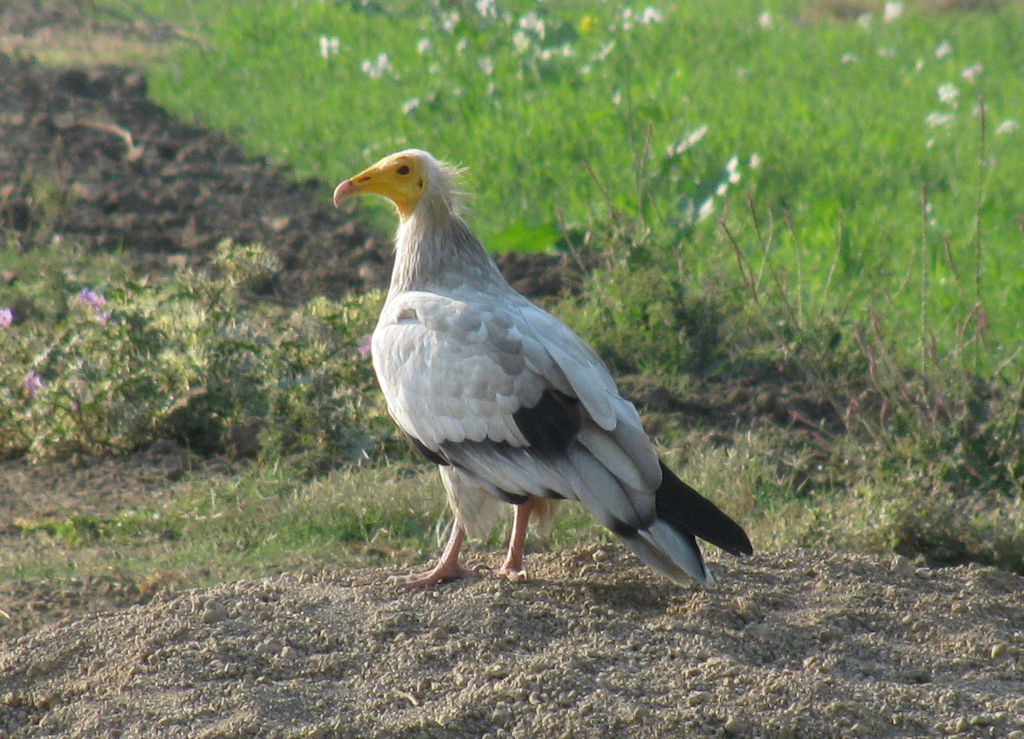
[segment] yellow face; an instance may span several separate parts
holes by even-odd
[[[402,152],[386,157],[365,170],[338,185],[334,192],[333,200],[336,206],[352,195],[371,193],[386,197],[395,203],[403,220],[410,216],[421,196],[427,184],[424,164],[418,155],[410,153]]]

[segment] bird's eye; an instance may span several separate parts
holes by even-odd
[[[409,174],[410,170],[409,165],[401,165],[397,170],[398,175],[405,175]]]

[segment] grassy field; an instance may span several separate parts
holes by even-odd
[[[953,350],[957,328],[979,302],[987,308],[987,328],[1005,358],[1024,331],[1024,286],[1021,275],[1024,162],[1020,156],[1024,102],[1019,93],[1024,13],[1018,4],[981,5],[973,12],[938,11],[935,3],[890,3],[888,20],[881,3],[784,2],[771,4],[736,0],[714,4],[686,2],[634,7],[621,2],[593,3],[290,3],[271,1],[247,3],[190,2],[197,43],[153,72],[155,94],[180,113],[230,131],[255,150],[288,163],[300,174],[335,182],[389,152],[414,145],[470,166],[474,225],[494,250],[547,248],[560,239],[560,229],[586,230],[613,211],[639,220],[660,249],[672,249],[694,281],[735,269],[733,247],[718,224],[725,218],[746,258],[760,262],[770,240],[770,268],[785,274],[801,313],[798,319],[879,309],[895,331],[908,338],[933,333],[941,350]],[[176,4],[148,0],[142,6],[182,23]],[[374,212],[382,230],[392,228],[390,210],[382,204]],[[763,232],[759,239],[746,202],[751,199]]]
[[[1024,333],[1024,162],[1021,158],[1024,12],[1018,4],[984,4],[969,12],[938,10],[939,3],[899,4],[779,3],[678,3],[632,8],[621,3],[328,3],[141,0],[139,7],[186,30],[188,39],[150,64],[151,94],[180,115],[222,129],[296,172],[334,183],[393,150],[415,145],[470,167],[471,222],[494,249],[586,249],[598,266],[582,294],[554,305],[620,372],[636,374],[682,398],[692,387],[727,383],[754,367],[777,367],[835,408],[828,418],[794,418],[791,430],[754,418],[725,431],[690,427],[669,413],[656,418],[660,440],[691,481],[747,525],[758,548],[801,545],[923,553],[940,561],[981,560],[1024,571],[1021,337]],[[109,568],[108,552],[139,579],[168,568],[215,580],[322,561],[386,562],[429,553],[444,522],[442,488],[409,458],[391,429],[366,364],[347,351],[372,325],[379,294],[285,308],[245,300],[244,281],[275,265],[259,248],[224,246],[217,278],[186,272],[141,285],[103,258],[65,246],[17,258],[77,264],[76,284],[106,285],[103,305],[40,268],[37,281],[17,286],[53,309],[43,320],[8,331],[0,355],[0,453],[42,459],[77,450],[132,451],[170,435],[202,453],[217,452],[225,428],[260,419],[260,457],[245,471],[231,476],[198,474],[170,487],[164,504],[98,516],[21,521],[25,554],[0,560],[0,569],[19,578]],[[554,531],[556,544],[605,535],[574,513]],[[367,205],[365,215],[385,231],[395,225],[384,203]],[[28,388],[28,373],[48,369],[46,387]],[[197,377],[212,389],[201,397],[189,395]],[[97,347],[118,347],[99,362]]]

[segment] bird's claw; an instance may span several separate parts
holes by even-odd
[[[527,572],[521,568],[514,568],[503,566],[500,568],[492,571],[493,575],[513,583],[527,580],[528,578]]]
[[[464,567],[458,564],[453,565],[447,564],[440,564],[429,570],[419,573],[411,573],[407,575],[392,575],[388,579],[393,582],[408,590],[413,590],[442,584],[461,579],[474,579],[480,576],[475,570]]]

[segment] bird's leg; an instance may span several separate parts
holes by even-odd
[[[451,534],[438,562],[433,568],[425,572],[396,577],[397,581],[407,589],[414,589],[442,583],[457,579],[477,576],[476,572],[462,566],[459,562],[459,553],[465,534],[463,526],[456,519],[453,523]]]
[[[522,565],[529,519],[536,502],[535,497],[529,497],[525,502],[516,506],[513,526],[509,541],[509,546],[505,560],[501,567],[495,571],[495,575],[511,580],[526,579],[526,574]]]

